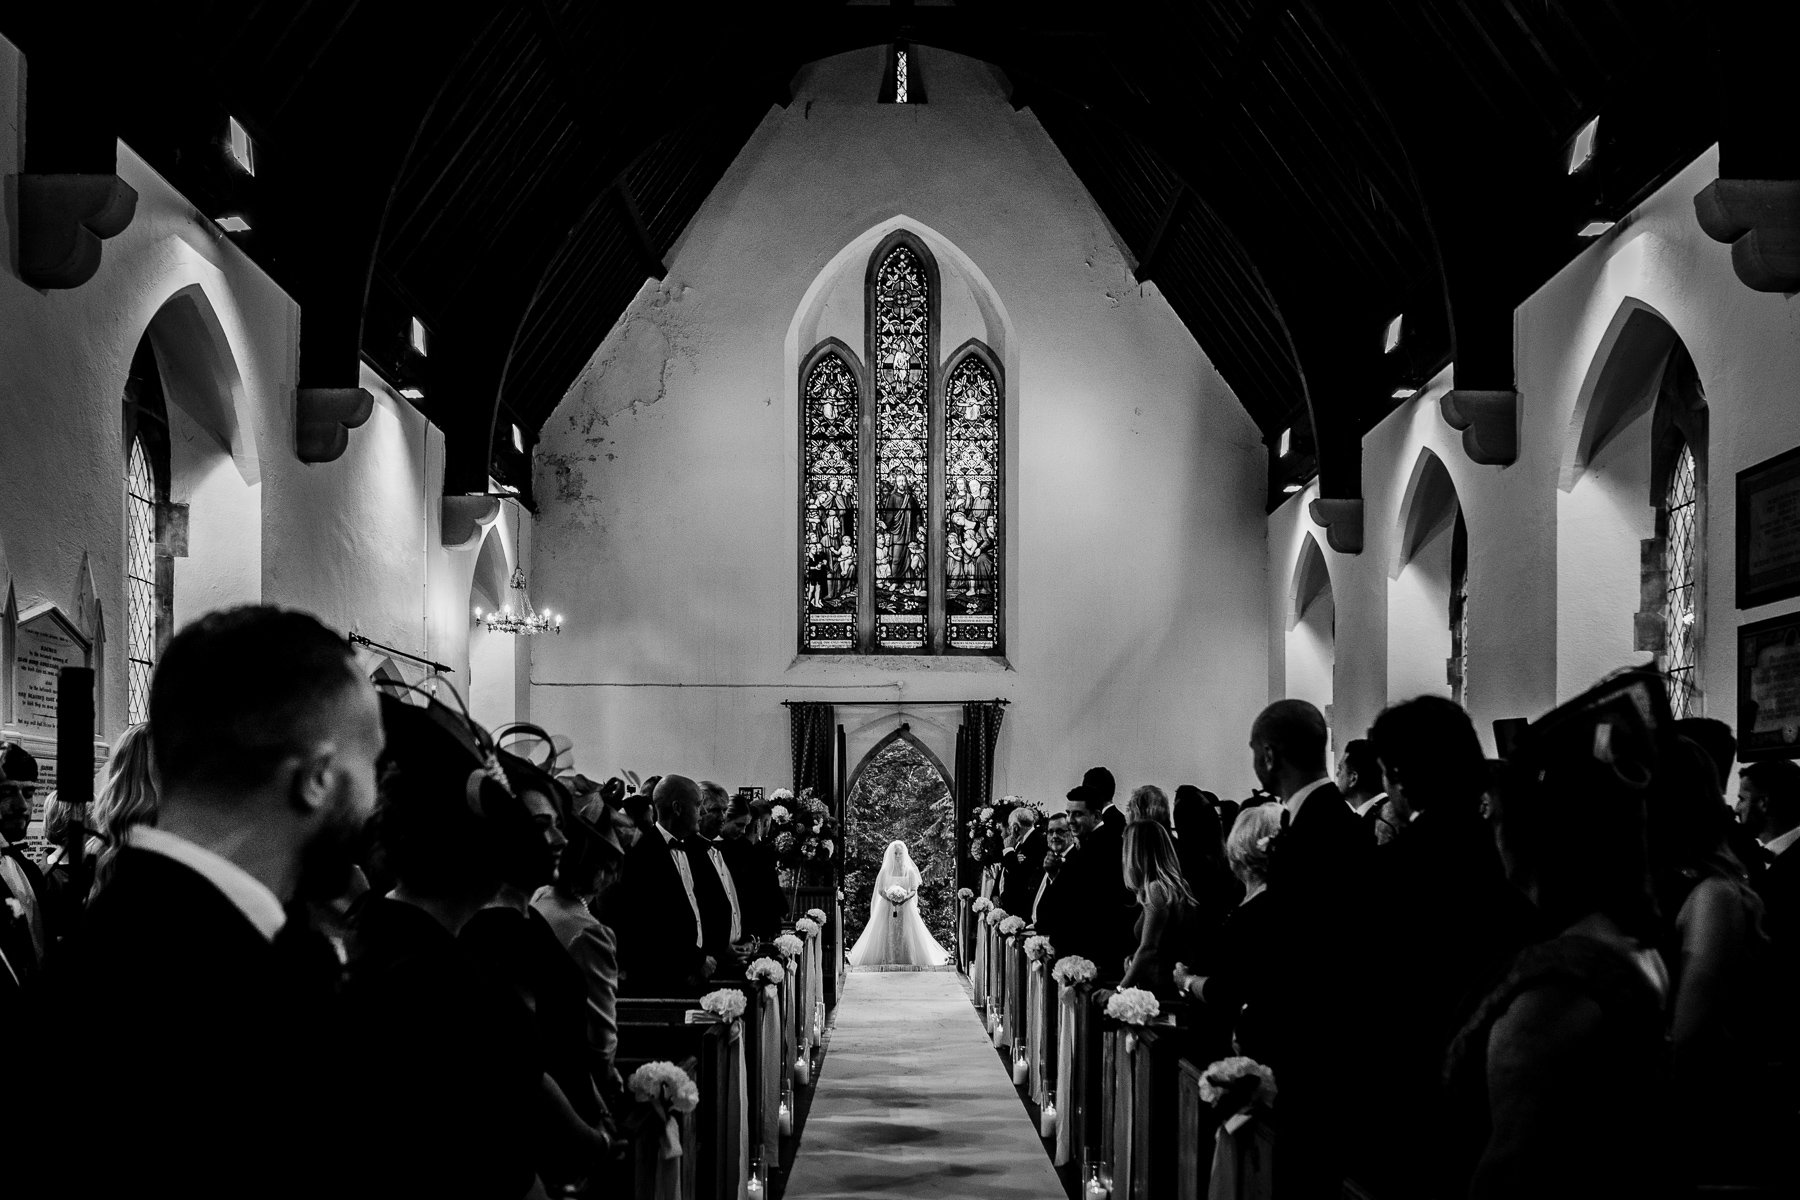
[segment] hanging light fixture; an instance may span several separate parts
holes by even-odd
[[[541,612],[534,610],[529,597],[526,578],[521,569],[515,568],[508,586],[516,595],[512,601],[495,610],[484,612],[478,605],[474,610],[475,620],[483,622],[489,632],[529,636],[545,633],[560,634],[564,617],[547,608]]]

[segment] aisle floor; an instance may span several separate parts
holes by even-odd
[[[786,1200],[837,1200],[841,1197],[930,1197],[934,1200],[1059,1200],[1065,1194],[1003,1064],[991,1045],[959,975],[950,971],[857,971],[848,975],[821,1075],[785,1194]]]

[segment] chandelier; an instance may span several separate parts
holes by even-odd
[[[517,594],[514,602],[505,604],[500,609],[484,612],[478,605],[474,610],[475,620],[483,623],[489,632],[528,636],[544,633],[560,634],[564,617],[547,608],[540,613],[534,609],[530,600],[525,576],[521,569],[515,568],[509,584],[510,589]]]

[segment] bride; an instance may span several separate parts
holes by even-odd
[[[928,931],[919,913],[916,899],[922,877],[903,842],[894,841],[888,847],[872,893],[869,921],[848,957],[851,966],[907,965],[933,968],[945,964],[951,957]]]

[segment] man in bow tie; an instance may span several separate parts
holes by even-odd
[[[698,785],[687,776],[662,776],[654,791],[656,822],[626,857],[618,902],[609,908],[619,915],[618,932],[625,988],[633,995],[696,995],[730,956],[730,903],[699,831],[702,796]]]

